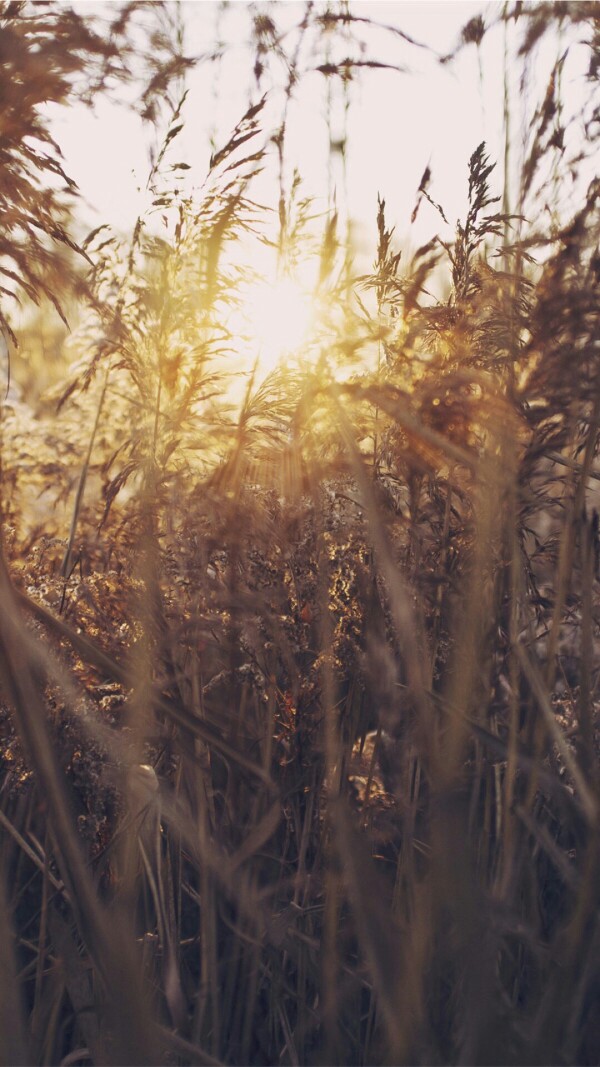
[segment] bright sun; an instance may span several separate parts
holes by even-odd
[[[282,359],[289,355],[299,353],[309,340],[313,318],[313,305],[310,297],[300,284],[291,278],[285,276],[271,285],[265,282],[248,289],[247,303],[243,313],[245,329],[251,348],[251,358],[256,359],[261,373],[268,373],[277,366]]]

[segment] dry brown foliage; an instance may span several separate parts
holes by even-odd
[[[128,4],[111,7],[111,25],[65,4],[3,3],[0,8],[1,323],[9,343],[20,340],[8,307],[17,298],[74,307],[78,324],[40,396],[15,354],[19,382],[2,403],[3,552],[0,561],[0,1057],[5,1063],[594,1064],[600,1055],[598,697],[600,328],[598,183],[592,182],[567,217],[527,220],[538,182],[563,146],[559,59],[532,118],[513,205],[483,145],[475,146],[467,172],[469,208],[452,237],[429,170],[422,177],[413,214],[433,206],[443,231],[404,263],[380,199],[374,269],[355,277],[336,215],[319,219],[297,176],[288,190],[284,178],[288,108],[300,78],[317,72],[344,91],[362,67],[380,65],[360,44],[371,25],[345,5],[305,5],[291,51],[273,6],[250,11],[255,94],[227,142],[215,149],[199,196],[180,194],[174,153],[185,116],[185,57],[169,5]],[[127,240],[102,227],[83,242],[71,237],[72,189],[41,102],[63,103],[132,77],[128,57],[144,43],[142,112],[166,128],[149,177],[150,208]],[[282,366],[262,380],[255,368],[235,394],[236,313],[262,243],[288,264],[312,257],[320,312],[310,359]],[[598,21],[596,4],[505,5],[500,18],[518,37],[524,77],[532,77],[536,43],[557,28],[589,50],[588,96],[572,127],[588,134],[574,167],[593,151],[598,129]],[[279,202],[272,212],[254,200],[253,182],[273,147],[279,170]],[[264,88],[283,69],[283,109],[271,130]],[[465,27],[456,50],[481,46],[492,27],[479,17]],[[398,36],[399,68],[418,43],[388,26]]]

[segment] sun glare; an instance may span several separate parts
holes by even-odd
[[[295,279],[287,277],[277,280],[272,286],[263,281],[248,291],[246,307],[244,313],[247,334],[251,349],[250,357],[257,361],[261,373],[270,373],[285,357],[301,353],[309,341],[314,315],[310,296]]]

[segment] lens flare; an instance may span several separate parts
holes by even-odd
[[[310,295],[290,276],[278,280],[273,284],[261,283],[252,288],[248,293],[247,305],[244,311],[246,330],[251,350],[251,356],[257,361],[260,372],[269,373],[286,357],[301,353],[309,341],[314,314]]]

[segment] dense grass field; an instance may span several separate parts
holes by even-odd
[[[0,568],[0,1059],[7,1064],[462,1064],[596,1064],[600,1061],[599,580],[600,278],[598,157],[600,8],[569,3],[490,6],[467,24],[447,66],[495,32],[506,48],[504,159],[475,143],[464,175],[467,211],[455,227],[445,216],[443,174],[425,173],[406,216],[429,211],[440,234],[419,247],[401,247],[383,195],[369,210],[374,255],[360,268],[342,203],[325,211],[286,170],[288,111],[301,80],[317,72],[338,104],[358,78],[377,76],[376,55],[359,47],[370,26],[344,3],[298,5],[294,36],[278,33],[279,4],[245,8],[253,79],[246,110],[189,192],[177,145],[186,120],[186,59],[177,5],[109,4],[100,19],[83,4],[0,2],[0,320],[10,364],[1,413],[2,538]],[[127,235],[104,227],[82,236],[74,191],[51,132],[48,104],[94,103],[107,91],[131,94],[159,138],[148,178],[148,209]],[[256,181],[272,168],[272,203],[255,198]],[[506,86],[518,74],[523,95],[517,106]],[[283,83],[274,112],[274,67]]]

